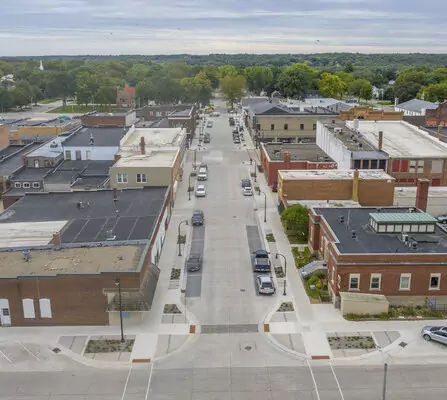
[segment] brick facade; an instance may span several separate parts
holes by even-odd
[[[9,146],[9,132],[8,125],[4,124],[0,124],[0,150]]]
[[[349,110],[340,111],[339,119],[344,121],[357,119],[378,121],[379,120],[386,120],[390,121],[403,119],[403,112],[388,111],[380,110],[373,110],[368,107],[354,107]]]
[[[432,110],[428,109],[426,110],[425,121],[425,125],[428,126],[447,126],[447,101],[442,102],[444,103],[439,104],[438,108]]]

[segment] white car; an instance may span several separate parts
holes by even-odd
[[[208,121],[206,125],[207,128],[212,128],[213,126],[213,125],[212,121]]]
[[[251,187],[246,186],[246,187],[243,188],[243,195],[246,196],[253,196],[253,191]]]
[[[206,195],[206,190],[204,185],[198,185],[195,192],[195,196],[198,197],[205,197]]]

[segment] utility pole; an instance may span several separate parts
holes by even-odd
[[[386,400],[387,382],[387,377],[388,365],[386,362],[384,365],[384,372],[383,385],[382,400]]]

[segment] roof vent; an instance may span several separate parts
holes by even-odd
[[[401,241],[406,244],[409,242],[409,238],[408,234],[407,234],[404,232],[402,232],[401,237]]]
[[[357,238],[357,235],[355,230],[352,230],[351,232],[351,236],[353,239]]]
[[[113,230],[107,230],[106,233],[106,239],[107,241],[111,241],[116,239],[116,235],[113,234]]]
[[[379,207],[377,209],[376,207],[376,212],[379,213],[383,210],[381,209],[383,208]]]
[[[340,223],[344,223],[345,219],[346,218],[342,215],[340,215],[339,220]]]
[[[90,145],[94,145],[94,138],[92,134],[90,136]]]
[[[416,250],[417,248],[417,243],[418,245],[417,241],[413,241],[411,244],[412,249]]]
[[[58,144],[57,143],[53,141],[50,145],[49,147],[52,148],[57,148],[58,146]]]
[[[29,262],[31,258],[31,251],[29,249],[25,249],[24,251],[23,249],[23,253],[24,261]]]

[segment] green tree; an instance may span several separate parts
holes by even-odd
[[[31,103],[33,96],[33,87],[26,81],[18,81],[10,92],[12,102],[15,106],[22,107],[27,105]]]
[[[163,78],[155,79],[152,81],[154,85],[154,99],[157,103],[161,104],[178,103],[182,99],[183,95],[183,89],[179,82],[168,77],[161,77]]]
[[[366,100],[366,101],[371,100],[371,99],[373,96],[373,90],[372,85],[370,82],[366,82],[361,86],[360,91],[360,98],[362,98]]]
[[[87,105],[91,102],[94,103],[94,97],[98,90],[99,86],[97,77],[87,72],[83,72],[78,74],[76,80],[76,95],[78,104],[82,104]]]
[[[305,98],[307,93],[310,88],[314,75],[314,71],[306,64],[296,63],[284,69],[284,70],[279,76],[277,85],[282,95],[292,98]]]
[[[259,95],[265,88],[273,82],[273,72],[271,68],[260,66],[254,66],[250,67],[246,67],[244,70],[244,75],[246,79],[248,91],[249,90]]]
[[[139,82],[143,80],[150,75],[150,69],[147,65],[139,63],[137,63],[132,66],[128,71],[126,75],[127,80],[131,86],[136,86]]]
[[[144,105],[148,104],[149,101],[154,100],[155,100],[155,88],[153,83],[151,79],[144,79],[144,80],[138,83],[136,87],[136,96],[139,100],[140,104],[144,104]]]
[[[309,221],[308,212],[307,208],[299,204],[287,208],[282,214],[280,218],[285,230],[287,231],[287,234],[294,235],[298,236],[303,241],[307,240],[308,236],[308,225]]]
[[[212,88],[212,84],[206,73],[200,71],[193,79],[195,87],[197,92],[195,101],[200,103],[204,105],[209,103],[213,92]]]
[[[182,79],[190,76],[191,71],[191,67],[182,62],[177,62],[179,63],[175,63],[169,64],[166,68],[166,74],[169,78],[174,79]]]
[[[344,72],[350,74],[352,74],[354,72],[354,68],[352,63],[350,62],[349,62],[345,65],[344,70]]]
[[[217,77],[221,80],[227,76],[235,77],[239,75],[237,68],[233,65],[224,65],[219,67],[218,68]]]
[[[116,86],[111,78],[107,78],[100,81],[99,86],[95,95],[95,102],[102,105],[106,105],[110,106],[111,104],[115,104],[116,100],[116,95],[117,91]]]
[[[206,66],[202,69],[201,73],[202,71],[208,78],[210,80],[212,89],[216,89],[219,87],[218,68],[214,66]]]
[[[418,96],[419,97],[421,97],[422,93],[424,94],[424,99],[428,101],[435,102],[441,102],[445,101],[446,98],[447,100],[447,81],[437,84],[428,85],[421,90]]]
[[[398,97],[400,103],[407,101],[416,97],[418,92],[422,89],[422,87],[428,84],[429,75],[425,72],[421,70],[413,68],[408,68],[400,73],[397,78],[394,85],[394,92],[396,97]]]
[[[240,101],[244,94],[246,82],[244,76],[240,75],[234,76],[228,75],[220,80],[220,88],[224,97],[226,101],[230,103],[232,109],[236,102]]]
[[[0,86],[0,112],[3,112],[9,108],[13,107],[12,106],[12,99],[10,94],[8,90],[7,89]]]
[[[355,79],[351,84],[349,88],[349,93],[360,98],[361,96],[361,91],[362,87],[370,82],[364,79]]]
[[[333,74],[327,73],[323,73],[319,81],[319,89],[322,96],[332,98],[341,98],[346,89],[346,85],[339,76]]]
[[[64,71],[51,71],[47,78],[47,83],[46,87],[47,91],[47,95],[50,97],[62,97],[64,107],[65,106],[67,97],[74,95],[76,86],[76,82],[74,76],[70,72]]]

